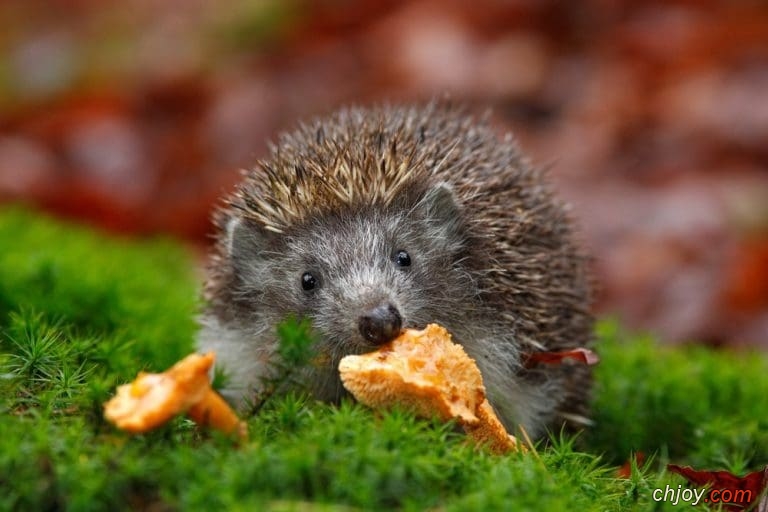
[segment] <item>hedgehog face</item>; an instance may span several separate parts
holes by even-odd
[[[443,316],[455,313],[456,289],[470,295],[474,293],[460,262],[465,243],[459,221],[459,212],[450,190],[439,184],[408,209],[366,205],[315,218],[284,233],[267,233],[254,226],[234,232],[230,248],[234,268],[243,291],[239,296],[250,297],[248,306],[261,318],[277,318],[287,312],[310,318],[321,341],[320,349],[336,361],[345,355],[369,351],[392,339],[405,327],[421,327],[433,321],[451,322]]]

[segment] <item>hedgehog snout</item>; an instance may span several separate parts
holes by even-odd
[[[358,320],[358,329],[363,338],[370,342],[377,344],[383,344],[395,338],[400,332],[402,325],[402,318],[397,308],[390,303],[385,302],[371,309],[360,316]]]

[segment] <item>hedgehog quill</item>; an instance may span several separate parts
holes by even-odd
[[[473,119],[456,108],[439,103],[418,107],[351,108],[304,125],[280,137],[267,158],[245,173],[242,181],[216,214],[217,243],[209,262],[199,349],[214,352],[230,379],[224,396],[238,404],[259,394],[277,353],[276,325],[290,315],[310,318],[324,362],[304,369],[300,377],[317,399],[335,402],[346,394],[339,377],[338,364],[342,356],[370,352],[397,336],[403,328],[437,323],[445,327],[476,362],[483,375],[488,399],[509,431],[520,425],[533,437],[564,424],[587,424],[587,402],[592,381],[588,365],[525,365],[525,353],[564,350],[591,345],[590,289],[585,256],[576,243],[566,207],[556,199],[541,173],[524,158],[511,137],[499,138],[487,123]]]

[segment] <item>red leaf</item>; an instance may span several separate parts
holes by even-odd
[[[617,471],[616,477],[620,478],[630,478],[632,473],[632,460],[630,457]],[[642,467],[645,461],[645,455],[643,451],[639,451],[635,453],[636,466],[639,470]]]
[[[599,361],[599,356],[594,352],[585,348],[578,348],[570,350],[555,352],[544,351],[525,354],[523,358],[523,364],[527,369],[539,363],[555,365],[562,364],[564,360],[568,359],[588,365],[596,365]]]
[[[708,486],[714,489],[745,490],[750,491],[753,501],[759,497],[765,489],[768,484],[768,466],[761,470],[750,473],[742,477],[739,477],[727,471],[701,471],[695,470],[689,466],[681,466],[673,464],[668,464],[667,469],[682,476],[695,485],[700,486]],[[726,505],[727,510],[743,510],[743,506],[734,504],[730,506]]]

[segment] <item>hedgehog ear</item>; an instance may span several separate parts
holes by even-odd
[[[248,267],[253,260],[269,246],[270,242],[270,236],[261,228],[250,221],[237,216],[229,219],[225,227],[226,232],[225,245],[226,251],[236,270],[241,270]]]
[[[434,228],[443,232],[442,235],[446,237],[457,232],[460,220],[460,210],[455,196],[450,186],[445,183],[439,183],[427,191],[427,192],[415,207],[417,214],[423,218]]]

